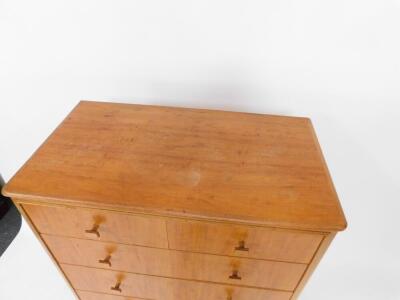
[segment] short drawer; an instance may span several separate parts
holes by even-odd
[[[154,300],[152,299],[148,299],[133,297],[129,297],[117,296],[99,293],[90,292],[86,291],[76,291],[80,299],[81,300]]]
[[[172,249],[244,257],[303,263],[309,263],[323,238],[322,234],[294,231],[237,225],[196,221],[191,221],[168,219],[167,224],[169,247]]]
[[[58,261],[62,263],[129,272],[169,277],[231,284],[293,291],[301,278],[307,266],[303,264],[271,261],[203,254],[126,245],[106,243],[94,241],[54,236],[42,235],[43,239]]]
[[[126,273],[76,266],[61,264],[63,270],[75,289],[117,295],[160,300],[175,300],[180,299],[203,300],[225,300],[229,299],[236,300],[289,300],[292,294],[291,292],[246,288],[209,283],[159,277]]]
[[[168,248],[165,223],[164,219],[153,217],[130,215],[122,213],[115,213],[102,210],[77,208],[71,207],[61,207],[23,204],[23,208],[37,229],[40,233],[81,238],[122,243],[142,245],[155,247]]]

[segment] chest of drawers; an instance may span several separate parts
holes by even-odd
[[[81,101],[3,189],[3,193],[11,197],[58,267],[79,300],[112,300],[137,299],[168,300],[292,300],[296,299],[337,232],[346,228],[346,222],[310,121],[303,118],[204,110]]]

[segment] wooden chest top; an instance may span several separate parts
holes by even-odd
[[[302,118],[219,111],[127,104],[81,101],[3,189],[3,193],[17,199],[34,199],[38,201],[142,212],[146,213],[239,222],[277,227],[323,231],[343,230],[347,225],[310,120]]]

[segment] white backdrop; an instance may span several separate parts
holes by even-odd
[[[348,231],[339,234],[302,295],[301,300],[373,299],[400,300],[399,274],[400,270],[400,183],[400,143],[400,0],[342,0],[332,1],[310,0],[247,1],[219,0],[184,1],[90,0],[47,1],[43,0],[0,0],[0,171],[6,182],[10,178],[80,99],[87,99],[207,108],[311,117],[315,127],[349,223]],[[70,300],[73,296],[30,230],[24,225],[15,241],[0,259],[0,300]]]

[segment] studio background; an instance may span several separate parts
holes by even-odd
[[[349,224],[348,229],[337,236],[303,293],[301,300],[373,299],[400,300],[399,274],[400,268],[400,183],[400,0],[354,0],[322,1],[318,0],[240,1],[224,0],[180,1],[94,0],[44,1],[0,0],[0,173],[7,182],[76,104],[81,99],[191,107],[311,117]],[[21,231],[12,244],[0,259],[0,299],[9,300],[33,299],[48,300],[73,300],[73,294],[27,225],[23,223]]]

